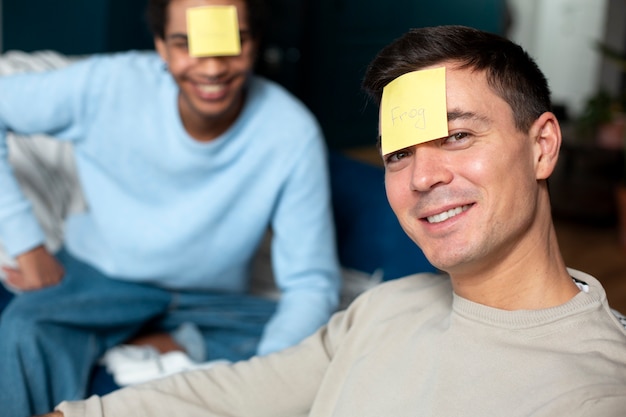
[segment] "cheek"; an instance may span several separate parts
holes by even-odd
[[[253,67],[254,63],[254,56],[251,51],[243,50],[241,55],[233,59],[232,63],[231,68],[236,69],[237,72],[241,72],[243,73],[251,71]]]
[[[190,58],[185,52],[179,51],[170,51],[168,60],[167,65],[167,70],[175,77],[179,77],[185,73],[190,66]]]
[[[399,173],[385,173],[385,189],[388,202],[395,214],[399,216],[404,211],[410,207],[409,199],[411,194],[410,188]]]
[[[252,61],[257,57],[258,52],[258,48],[257,44],[253,41],[247,41],[242,44],[241,52],[241,56],[244,57],[244,55],[248,59]]]
[[[502,182],[502,176],[505,175],[500,168],[502,161],[495,158],[473,158],[457,164],[456,179],[455,185],[471,194],[471,189],[479,193],[484,198],[493,192],[498,193],[497,189]]]
[[[470,179],[475,179],[486,178],[490,176],[492,171],[502,162],[496,158],[491,159],[474,159],[464,164],[465,168],[464,172],[466,177]]]
[[[486,200],[491,208],[491,215],[497,217],[501,215],[514,217],[527,211],[527,204],[533,204],[534,197],[532,193],[536,184],[532,168],[523,152],[519,152],[510,156],[503,155],[489,160],[477,161],[471,164],[470,181],[482,188]]]
[[[473,158],[467,159],[461,164],[456,165],[464,168],[457,172],[471,183],[486,190],[489,194],[493,190],[501,190],[507,183],[519,181],[524,172],[527,172],[524,155],[502,152],[493,152],[486,155],[479,156],[475,155]]]

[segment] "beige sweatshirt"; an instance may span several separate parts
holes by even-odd
[[[422,274],[385,283],[359,297],[346,311],[336,314],[327,325],[296,347],[274,354],[231,365],[221,365],[211,369],[181,374],[143,385],[123,389],[102,398],[94,397],[84,402],[64,403],[58,407],[69,417],[194,416],[281,417],[307,416],[316,417],[398,417],[411,416],[452,417],[579,416],[626,417],[626,331],[609,309],[604,290],[596,279],[580,272],[570,271],[574,277],[589,284],[589,292],[581,292],[565,305],[542,310],[504,311],[480,305],[454,295],[448,277]]]

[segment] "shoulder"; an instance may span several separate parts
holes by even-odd
[[[443,274],[429,273],[420,273],[384,282],[360,295],[354,304],[354,309],[359,309],[366,305],[368,310],[392,311],[397,312],[405,310],[420,310],[438,303],[447,306],[451,306],[452,298],[452,287],[448,276]]]
[[[571,391],[559,397],[537,409],[531,416],[536,417],[569,416],[576,417],[594,417],[598,416],[607,417],[622,417],[626,408],[626,390],[624,385],[607,381],[606,383],[586,386]]]
[[[451,284],[448,275],[433,273],[419,273],[400,278],[386,281],[371,290],[371,296],[383,298],[396,294],[401,295],[405,295],[413,300],[416,295],[424,294],[428,297],[438,294],[440,295],[451,296],[452,290]]]
[[[587,324],[595,332],[600,332],[604,331],[606,335],[602,337],[606,339],[612,338],[609,335],[617,337],[623,344],[626,339],[626,318],[623,311],[616,311],[610,307],[605,291],[600,281],[590,275],[572,268],[568,268],[569,275],[583,288],[580,294],[573,299],[578,303],[570,302],[576,306],[580,306],[584,308],[589,308],[595,312],[594,320],[590,322],[586,321],[582,324]]]
[[[264,98],[272,98],[278,100],[282,100],[299,103],[299,100],[290,92],[286,88],[274,81],[255,74],[250,77],[249,84],[250,90],[252,95]]]
[[[96,102],[107,97],[112,102],[116,102],[120,105],[136,105],[136,101],[143,102],[148,97],[155,97],[163,88],[170,92],[175,86],[160,57],[153,51],[129,51],[116,53],[90,55],[67,68],[68,73],[64,75],[64,79],[75,79],[78,85],[84,85],[83,92],[93,98]]]
[[[434,320],[439,320],[450,315],[452,303],[452,288],[448,276],[431,273],[421,273],[384,282],[361,294],[347,308],[334,315],[326,327],[332,345],[343,339],[348,333],[355,334],[367,334],[369,339],[378,331],[388,332],[391,328],[403,332],[408,324],[419,327],[423,323]]]
[[[85,56],[85,59],[102,63],[107,63],[111,65],[125,65],[152,66],[159,65],[164,68],[163,62],[155,51],[147,50],[144,51],[140,50],[129,50],[131,51],[96,54]]]
[[[132,74],[135,73],[144,77],[153,74],[158,74],[167,75],[166,67],[163,62],[156,52],[152,51],[138,51],[134,50],[132,51],[104,54],[96,54],[88,56],[85,59],[78,62],[91,67],[94,71]]]
[[[296,97],[283,87],[272,81],[256,76],[252,76],[249,81],[245,107],[230,133],[255,142],[255,152],[260,154],[262,148],[275,158],[279,155],[289,156],[282,164],[285,172],[289,171],[303,161],[317,165],[319,159],[324,157],[325,143],[322,130],[312,112]],[[262,137],[262,141],[257,140]]]
[[[291,122],[312,123],[316,123],[315,118],[310,110],[294,95],[284,87],[277,83],[268,79],[255,75],[251,77],[249,87],[249,105],[264,113],[279,119],[284,123]]]

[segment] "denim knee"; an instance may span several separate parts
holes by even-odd
[[[38,334],[43,331],[42,328],[46,318],[46,314],[38,314],[43,311],[35,306],[31,306],[15,301],[10,303],[0,316],[0,344],[4,345],[8,344],[14,348],[35,342],[38,338]]]

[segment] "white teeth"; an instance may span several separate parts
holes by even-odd
[[[202,93],[208,94],[220,92],[224,87],[224,85],[222,84],[198,84],[197,87]]]
[[[429,223],[437,223],[442,222],[461,213],[462,212],[467,210],[471,205],[463,205],[465,206],[458,207],[432,216],[428,216],[427,219]]]

